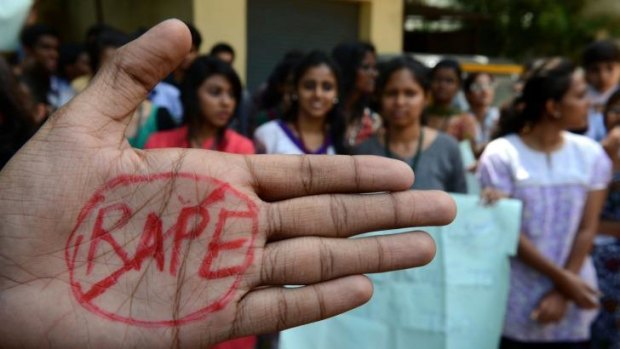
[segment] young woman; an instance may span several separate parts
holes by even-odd
[[[564,131],[585,126],[589,103],[583,72],[568,61],[559,57],[544,62],[526,82],[521,97],[514,106],[512,113],[503,115],[499,125],[500,137],[487,146],[480,160],[478,169],[483,192],[494,192],[523,201],[522,223],[517,256],[511,262],[511,286],[501,348],[588,348],[590,325],[596,314],[599,294],[596,288],[596,276],[589,254],[595,234],[611,173],[610,161],[601,146],[588,138]]]
[[[463,87],[467,101],[469,105],[469,112],[474,118],[476,132],[473,139],[472,138],[474,154],[479,155],[490,140],[492,135],[496,129],[499,118],[499,109],[492,106],[493,101],[495,94],[495,90],[493,77],[487,73],[472,73],[464,80]]]
[[[293,76],[293,87],[292,102],[290,107],[281,120],[274,120],[266,123],[257,129],[254,135],[256,145],[259,152],[270,154],[333,154],[343,151],[342,144],[342,138],[343,128],[338,106],[339,90],[339,74],[336,64],[324,53],[320,51],[314,51],[305,56],[298,65]]]
[[[475,137],[476,129],[475,120],[470,114],[466,113],[454,104],[456,97],[460,90],[462,83],[462,71],[458,62],[451,59],[444,59],[436,64],[431,73],[431,82],[430,86],[431,96],[430,100],[431,104],[426,108],[425,115],[425,125],[440,131],[448,133],[459,141],[466,140],[471,140]]]
[[[252,142],[227,127],[238,106],[241,94],[241,82],[233,68],[228,64],[210,56],[201,56],[194,61],[189,69],[181,90],[181,95],[186,125],[178,129],[156,133],[149,138],[145,148],[179,147],[190,148],[199,148],[241,154],[251,154],[255,152]]]
[[[333,49],[332,56],[342,71],[342,81],[341,85],[343,106],[343,113],[346,123],[345,143],[348,148],[359,144],[376,133],[381,126],[381,117],[369,108],[370,99],[374,92],[377,75],[376,51],[372,44],[361,42],[341,43]]]
[[[600,312],[591,329],[592,333],[592,349],[609,349],[620,348],[620,295],[620,91],[617,91],[610,96],[603,113],[605,123],[608,133],[602,144],[613,164],[613,177],[602,213],[597,236],[592,254],[594,263],[597,273],[599,286],[602,294]]]
[[[377,88],[380,105],[380,112],[384,119],[385,129],[355,148],[354,153],[386,156],[402,160],[409,164],[415,172],[416,178],[413,189],[435,189],[462,193],[466,192],[466,186],[463,166],[458,145],[454,139],[438,131],[421,124],[422,115],[428,96],[428,86],[427,69],[419,62],[409,58],[403,57],[390,61],[381,72]]]

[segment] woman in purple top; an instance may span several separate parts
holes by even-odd
[[[599,293],[597,289],[595,272],[589,255],[611,174],[610,160],[600,145],[585,137],[569,133],[564,130],[585,127],[588,105],[583,72],[564,59],[554,58],[543,63],[527,81],[521,96],[515,103],[511,112],[501,118],[499,128],[499,138],[489,144],[481,157],[478,172],[483,190],[496,198],[498,193],[523,201],[522,223],[517,256],[511,262],[511,286],[501,348],[587,348],[590,336],[590,325],[597,313]]]

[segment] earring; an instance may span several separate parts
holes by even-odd
[[[333,100],[333,104],[338,104],[339,102],[338,96],[337,98],[336,96]]]

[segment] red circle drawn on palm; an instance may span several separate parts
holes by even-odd
[[[80,212],[76,225],[68,239],[65,250],[65,258],[69,271],[71,288],[78,302],[85,308],[92,312],[108,319],[132,325],[147,327],[172,327],[202,319],[208,314],[222,309],[231,300],[244,272],[253,261],[253,245],[258,232],[258,209],[254,202],[228,184],[210,177],[187,173],[160,173],[146,176],[126,175],[120,176],[108,182],[94,194]],[[217,298],[200,308],[173,319],[147,319],[118,314],[102,305],[96,305],[97,298],[104,294],[127,274],[140,271],[144,261],[152,262],[162,275],[171,274],[174,278],[180,268],[180,251],[184,241],[198,238],[206,229],[212,215],[208,210],[213,204],[226,202],[228,197],[236,201],[235,208],[241,203],[246,205],[245,209],[232,211],[225,209],[219,209],[217,220],[213,222],[213,233],[209,242],[204,248],[205,253],[203,261],[197,269],[198,277],[205,281],[220,279],[230,279],[230,287],[226,288]],[[154,212],[149,213],[146,217],[138,246],[133,254],[128,252],[113,236],[112,231],[121,229],[130,222],[135,223],[135,212],[126,204],[117,202],[106,206],[106,199],[120,189],[142,186],[155,185],[163,187],[173,181],[188,181],[196,187],[204,186],[210,188],[204,192],[204,198],[198,204],[180,209],[176,223],[163,232],[161,217]],[[88,288],[75,276],[78,271],[87,276],[96,266],[95,259],[97,251],[106,247],[120,262],[120,267]],[[229,218],[233,220],[248,220],[248,231],[244,238],[229,240],[223,240],[225,224]],[[236,265],[212,270],[213,264],[219,255],[231,250],[241,250],[245,252],[242,262]],[[113,211],[122,216],[110,229],[103,227],[106,213]],[[191,230],[187,231],[190,218],[201,214],[201,220]],[[161,245],[167,240],[172,244],[170,258],[166,261],[166,252]],[[77,255],[86,255],[85,262],[80,264],[76,263]],[[133,203],[134,207],[140,208],[142,203]],[[94,222],[90,231],[91,224],[86,221]]]

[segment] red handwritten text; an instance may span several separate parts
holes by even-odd
[[[150,176],[122,176],[113,180],[96,192],[83,209],[67,244],[65,256],[70,273],[72,290],[79,303],[90,311],[109,319],[139,326],[175,326],[200,319],[212,312],[222,309],[230,300],[239,283],[242,274],[252,262],[254,241],[258,230],[257,207],[250,199],[225,183],[209,178],[186,173],[174,174],[164,173]],[[136,303],[106,295],[110,293],[122,293],[127,290],[140,295],[164,300],[159,308],[148,304],[141,308]],[[163,319],[161,313],[167,313],[166,295],[172,304],[179,294],[187,294],[186,300],[195,307],[181,310],[179,315]],[[191,295],[204,288],[208,282],[218,282],[219,293],[193,299]],[[175,196],[179,201],[169,202],[161,209],[161,203],[171,196],[161,197],[171,182],[175,182]],[[186,278],[193,288],[182,289]],[[150,199],[141,201],[136,199],[138,193]],[[185,192],[192,193],[197,199],[189,199]],[[125,203],[127,193],[134,193]],[[155,287],[162,282],[169,286]]]

